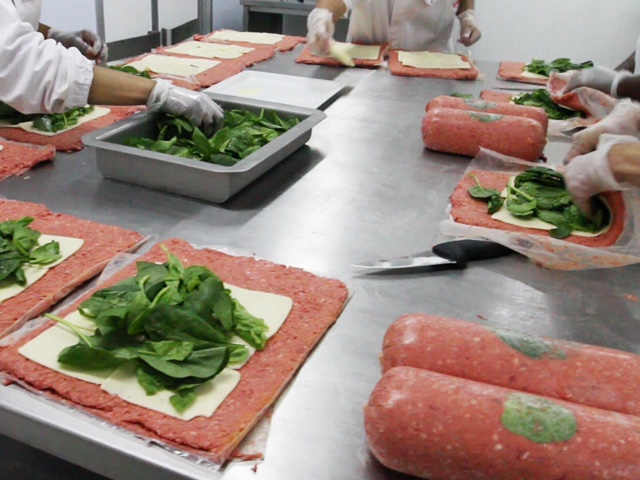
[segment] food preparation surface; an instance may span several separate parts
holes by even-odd
[[[398,275],[352,276],[349,264],[373,259],[395,257],[422,251],[446,239],[437,226],[445,218],[448,199],[470,159],[426,151],[419,132],[426,103],[436,96],[456,92],[477,94],[496,85],[497,63],[477,62],[483,76],[476,82],[394,77],[385,68],[374,70],[309,66],[293,63],[302,46],[253,68],[261,71],[335,80],[351,88],[326,109],[327,119],[314,128],[310,142],[223,205],[213,204],[104,179],[97,170],[91,148],[72,155],[59,154],[56,162],[36,168],[25,178],[11,178],[0,183],[0,194],[13,199],[45,203],[50,209],[167,238],[180,237],[199,245],[225,245],[268,259],[348,281],[354,295],[336,324],[329,331],[278,402],[272,419],[265,460],[253,472],[253,465],[230,465],[219,476],[225,480],[282,480],[308,478],[316,480],[409,479],[382,468],[369,453],[365,440],[363,407],[380,376],[379,357],[385,330],[400,314],[422,312],[640,353],[640,311],[638,307],[640,266],[597,271],[561,272],[542,269],[518,255],[471,264],[468,269]],[[7,472],[38,469],[31,478],[47,480],[62,478],[84,478],[72,468],[37,454],[38,466],[29,462],[30,454],[16,455],[16,449],[28,449],[6,438],[12,437],[79,464],[102,475],[117,479],[181,479],[218,478],[216,474],[185,466],[184,460],[119,437],[116,431],[98,435],[93,427],[85,429],[74,423],[60,427],[61,414],[57,408],[45,409],[49,422],[38,422],[39,410],[23,412],[19,399],[0,397],[0,433],[8,436],[0,438],[0,478],[13,478]],[[551,161],[559,162],[570,145],[563,140],[549,144],[544,152]]]

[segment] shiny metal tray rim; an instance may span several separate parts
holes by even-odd
[[[131,433],[125,432],[80,412],[75,412],[70,408],[34,394],[16,385],[0,386],[0,433],[4,435],[99,474],[115,479],[158,480],[212,480],[220,477],[224,471],[216,471],[145,441]],[[100,453],[99,457],[86,455],[87,444],[92,445]]]
[[[320,110],[242,97],[206,92],[210,97],[224,107],[231,104],[231,108],[245,107],[249,108],[273,110],[279,113],[304,117],[300,123],[270,142],[259,150],[232,166],[223,166],[192,159],[183,158],[171,155],[143,150],[112,142],[107,139],[129,129],[134,125],[152,121],[158,113],[143,111],[135,114],[128,118],[104,128],[83,136],[83,142],[88,146],[113,152],[129,154],[133,156],[141,156],[198,170],[227,174],[247,172],[285,148],[296,140],[312,130],[312,128],[326,118],[326,114]]]

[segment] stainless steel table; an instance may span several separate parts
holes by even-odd
[[[640,353],[640,313],[632,295],[640,296],[640,266],[600,271],[562,272],[541,269],[519,255],[473,264],[466,270],[393,276],[351,276],[349,265],[354,261],[419,252],[445,239],[438,230],[451,192],[470,160],[424,150],[419,130],[425,104],[434,96],[455,92],[476,93],[495,84],[496,64],[479,62],[485,78],[476,82],[432,80],[391,76],[387,70],[335,69],[294,64],[299,49],[257,66],[258,70],[329,79],[349,85],[349,91],[327,108],[328,118],[314,129],[310,143],[223,205],[215,205],[103,179],[96,170],[94,154],[88,150],[70,155],[59,155],[54,163],[36,169],[23,178],[13,178],[0,183],[0,194],[13,199],[45,203],[50,209],[129,228],[161,238],[178,236],[196,244],[225,245],[253,253],[264,258],[348,280],[354,295],[336,325],[330,330],[279,401],[272,423],[265,459],[254,472],[247,466],[232,466],[224,471],[223,479],[287,480],[304,478],[326,480],[407,478],[385,470],[369,455],[364,436],[362,408],[379,377],[378,355],[385,330],[399,316],[408,312],[426,312]],[[189,478],[187,474],[148,467],[124,453],[69,440],[70,450],[55,445],[0,411],[0,432],[116,479]],[[37,453],[33,462],[29,449],[0,436],[0,478],[27,478],[12,473],[24,468],[37,479],[83,478],[79,469]],[[551,142],[546,151],[551,161],[558,161],[569,146],[566,142]]]

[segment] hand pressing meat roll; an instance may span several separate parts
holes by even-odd
[[[388,468],[430,480],[603,480],[637,480],[640,476],[640,418],[538,396],[409,367],[397,367],[388,371],[376,386],[365,408],[365,429],[370,448],[377,459]]]
[[[540,158],[546,144],[546,134],[542,126],[536,121],[528,118],[460,110],[448,108],[433,108],[427,112],[422,124],[422,136],[425,146],[432,150],[472,157],[476,155],[482,147],[513,157],[529,161],[534,161]]]
[[[546,134],[548,128],[549,118],[545,111],[541,108],[507,103],[500,103],[482,100],[483,99],[467,99],[448,96],[439,96],[430,101],[426,107],[426,113],[434,108],[451,108],[459,110],[471,111],[528,118],[539,122]]]
[[[383,372],[397,366],[410,366],[459,377],[632,415],[640,416],[640,356],[620,351],[566,341],[538,337],[508,330],[493,329],[474,323],[423,314],[413,314],[400,317],[388,329],[384,339],[381,360]]]

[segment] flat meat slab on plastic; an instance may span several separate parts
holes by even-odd
[[[40,163],[54,159],[56,151],[54,147],[50,145],[44,146],[39,146],[9,141],[0,140],[0,181],[14,175],[21,175]]]
[[[15,345],[0,351],[0,370],[47,395],[61,400],[136,434],[222,464],[273,403],[332,324],[336,321],[348,298],[348,289],[341,281],[317,276],[303,270],[249,257],[237,257],[208,249],[196,249],[183,240],[173,239],[161,243],[187,266],[200,265],[208,267],[225,282],[239,287],[287,296],[293,299],[293,308],[280,330],[269,341],[265,349],[253,355],[246,365],[239,370],[242,376],[239,384],[210,418],[196,417],[188,422],[129,403],[102,390],[99,386],[75,379],[41,366],[21,356],[16,350],[43,330],[38,330],[27,336]],[[136,274],[135,265],[130,265],[101,285],[101,289]],[[139,261],[166,262],[166,253],[157,244],[150,252],[141,257]],[[63,315],[78,308],[74,304]]]
[[[509,224],[493,219],[487,210],[487,204],[470,196],[468,192],[469,188],[476,185],[475,180],[468,173],[457,185],[450,199],[451,207],[451,216],[455,222],[470,225],[509,231],[525,233],[535,235],[550,236],[548,231],[522,227]],[[596,237],[585,237],[572,235],[562,240],[568,242],[590,247],[604,247],[614,245],[624,230],[625,206],[622,196],[620,192],[608,192],[602,195],[609,205],[613,218],[609,229],[604,233]],[[483,187],[500,191],[504,189],[511,175],[507,173],[491,172],[477,170],[470,173],[476,176]]]
[[[20,128],[0,128],[0,137],[22,143],[29,143],[37,145],[51,145],[58,151],[68,152],[81,150],[85,147],[82,141],[82,136],[115,123],[128,117],[142,110],[145,107],[137,106],[107,106],[111,111],[109,114],[83,124],[65,132],[52,136],[40,135],[36,133],[28,132]]]
[[[461,80],[476,80],[479,74],[479,70],[468,57],[464,55],[459,56],[472,67],[468,69],[440,69],[418,68],[403,65],[399,60],[397,50],[389,50],[389,68],[392,74],[398,76],[406,76],[432,78],[454,79]]]
[[[40,315],[79,286],[99,274],[112,258],[120,253],[133,250],[144,238],[134,231],[82,219],[65,214],[52,212],[43,205],[10,200],[0,200],[0,222],[28,217],[35,218],[29,227],[44,234],[84,239],[82,247],[72,256],[63,262],[51,268],[42,278],[22,292],[0,304],[0,337],[16,329],[28,320]]]

